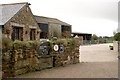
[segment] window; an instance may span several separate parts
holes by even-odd
[[[12,38],[13,42],[15,40],[21,40],[22,42],[23,38],[23,29],[24,28],[20,27],[13,26]]]
[[[31,29],[30,34],[30,40],[36,40],[35,33],[35,29]]]
[[[42,31],[40,34],[40,38],[45,39],[49,38],[48,37],[48,24],[42,23],[38,23],[39,26]]]

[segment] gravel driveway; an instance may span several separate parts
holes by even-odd
[[[95,45],[83,46],[79,47],[82,49],[80,49],[81,55],[80,53],[81,57],[81,63],[76,64],[68,65],[64,67],[57,67],[50,69],[43,70],[41,71],[33,72],[17,76],[17,78],[118,78],[118,67],[117,56],[117,52],[113,51],[109,49],[109,45],[112,45],[110,44],[98,44],[100,45]]]

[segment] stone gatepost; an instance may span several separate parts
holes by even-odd
[[[120,41],[118,41],[118,77],[120,77]]]

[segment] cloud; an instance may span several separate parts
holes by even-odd
[[[79,32],[92,33],[96,33],[98,35],[112,35],[114,30],[117,29],[118,15],[118,1],[120,0],[36,0],[38,1],[32,0],[0,0],[1,4],[2,3],[25,2],[23,1],[31,3],[31,7],[32,11],[35,15],[45,16],[57,18],[66,22],[72,25],[73,25],[73,31]]]

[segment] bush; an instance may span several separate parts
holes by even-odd
[[[116,41],[120,41],[120,32],[116,33],[114,36],[114,40]]]
[[[35,50],[38,49],[38,48],[40,44],[40,42],[38,41],[25,41],[15,40],[14,43],[14,48],[18,48],[22,47],[20,48],[25,47],[35,49]]]
[[[13,45],[13,41],[10,39],[3,36],[2,39],[2,48],[5,49],[11,49]]]
[[[94,34],[93,33],[92,39],[94,40],[98,40],[98,36]]]
[[[68,46],[73,47],[79,45],[79,41],[80,40],[71,38],[67,38],[65,39],[58,39],[54,41],[52,39],[50,42],[51,46],[55,45],[53,44],[59,44],[57,45],[62,44],[65,46]]]
[[[28,43],[29,43],[31,48],[37,50],[38,49],[40,45],[40,41],[28,41]]]
[[[23,42],[19,40],[15,40],[13,43],[13,47],[16,49],[20,48],[21,47],[22,49],[23,45]]]

